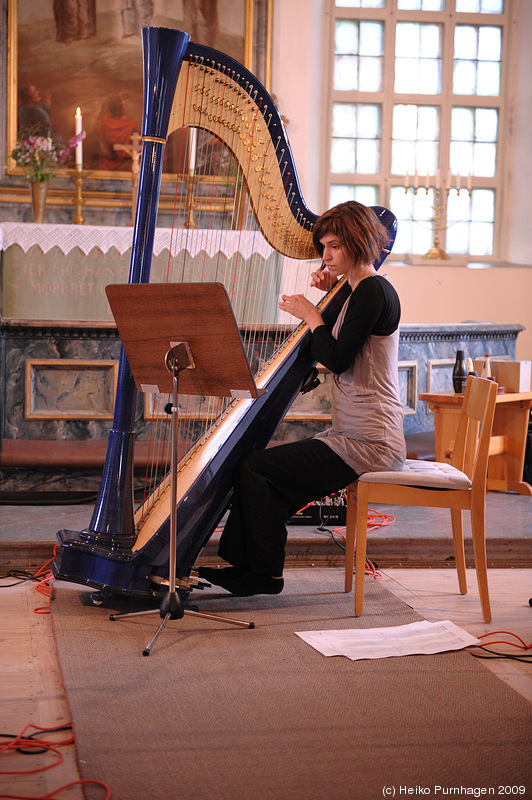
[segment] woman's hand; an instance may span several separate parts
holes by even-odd
[[[312,303],[301,294],[294,295],[282,295],[282,299],[279,303],[279,308],[291,314],[297,318],[307,323],[311,331],[320,325],[324,324],[320,314]]]
[[[330,274],[324,264],[320,269],[315,272],[311,273],[311,279],[310,286],[314,287],[326,292],[330,290],[337,283],[337,279]]]

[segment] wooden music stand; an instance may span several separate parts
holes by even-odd
[[[162,601],[158,612],[162,620],[154,635],[143,651],[143,655],[147,656],[169,619],[179,619],[188,614],[254,629],[253,623],[203,613],[185,608],[176,588],[178,428],[178,393],[239,398],[255,398],[259,396],[225,288],[220,283],[190,284],[135,284],[107,285],[106,292],[136,385],[140,391],[171,393],[171,495],[170,542],[168,591]],[[157,613],[155,610],[110,615],[111,621],[120,617]]]

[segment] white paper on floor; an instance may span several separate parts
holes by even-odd
[[[480,643],[478,639],[447,620],[436,622],[422,621],[400,626],[367,629],[331,630],[296,632],[297,635],[325,656],[343,655],[353,660],[385,658],[415,654],[431,654],[459,649]]]

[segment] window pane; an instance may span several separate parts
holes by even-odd
[[[366,104],[362,104],[358,106],[357,125],[357,135],[360,137],[375,139],[379,138],[381,133],[380,118],[380,110],[378,106]]]
[[[440,11],[444,9],[445,0],[398,0],[397,6],[398,10],[412,10],[435,11]]]
[[[357,140],[357,157],[356,172],[363,174],[374,174],[379,172],[380,168],[380,146],[378,142],[364,139]]]
[[[471,210],[471,219],[478,221],[493,221],[494,217],[494,205],[495,195],[493,190],[477,189],[472,191]]]
[[[465,25],[457,25],[455,29],[454,48],[453,93],[458,94],[475,94],[497,96],[500,92],[501,29],[497,27]]]
[[[497,27],[482,26],[478,30],[478,59],[484,61],[500,61],[501,55],[501,29]]]
[[[355,137],[356,131],[356,107],[352,104],[335,103],[333,107],[332,130],[333,137]]]
[[[469,108],[456,107],[452,109],[451,124],[451,140],[471,141],[474,137],[475,123],[474,109]]]
[[[475,13],[479,12],[484,13],[504,13],[504,0],[456,0],[456,12]]]
[[[427,195],[424,190],[414,195],[413,191],[405,192],[403,187],[392,187],[390,195],[390,205],[391,209],[398,219],[398,225],[396,242],[394,246],[394,252],[405,253],[424,254],[432,247],[433,241],[432,223],[434,196],[431,189]]]
[[[451,126],[450,165],[453,173],[468,174],[487,177],[494,177],[496,168],[497,149],[498,109],[484,108],[470,108],[456,107],[452,109]]]
[[[492,142],[497,141],[498,122],[498,113],[497,109],[477,108],[475,112],[475,122],[476,138],[481,141]]]
[[[356,199],[355,198],[355,187],[348,185],[333,185],[330,186],[329,195],[329,207],[331,208],[341,203]]]
[[[356,91],[358,88],[358,58],[353,56],[336,56],[334,60],[334,67],[333,86],[335,90],[344,91]]]
[[[416,170],[421,174],[435,174],[437,167],[439,132],[439,113],[437,108],[432,106],[398,105],[394,107],[392,134],[392,174],[405,174],[407,170],[411,176]]]
[[[455,29],[454,48],[454,53],[455,59],[466,59],[475,60],[477,57],[477,30],[474,26],[457,25]]]
[[[454,175],[460,174],[462,176],[466,175],[472,171],[473,159],[473,145],[471,142],[465,143],[461,143],[453,142],[450,147],[450,169]]]
[[[386,0],[336,0],[335,6],[340,7],[367,8],[386,8]]]
[[[332,125],[331,172],[352,173],[358,172],[367,174],[379,172],[380,166],[381,109],[379,105],[365,104],[334,103],[333,108]]]
[[[491,177],[495,177],[496,159],[496,147],[492,144],[479,144],[474,145],[474,156],[472,174],[476,176]]]
[[[454,64],[453,75],[453,94],[472,95],[476,93],[476,67],[474,62],[457,60]]]
[[[355,140],[351,139],[345,139],[333,138],[331,146],[331,171],[336,173],[355,172]]]
[[[468,192],[461,191],[460,194],[454,191],[449,193],[447,209],[447,253],[468,253],[472,255],[493,255],[494,207],[495,195],[493,190],[474,189],[470,198]]]
[[[500,92],[500,64],[496,63],[489,63],[483,62],[478,64],[477,83],[477,94],[484,96],[497,96]]]
[[[351,200],[355,200],[368,206],[378,205],[378,187],[372,186],[336,184],[332,184],[330,188],[329,197],[329,208],[344,202]]]
[[[384,42],[383,23],[376,21],[339,20],[335,21],[335,48],[333,86],[335,90],[344,91],[380,91],[382,87],[383,52]]]
[[[358,51],[358,26],[354,21],[346,20],[337,20],[335,26],[335,54],[356,54]]]
[[[398,22],[396,28],[395,88],[397,93],[413,93],[434,94],[441,91],[441,27],[436,25],[414,23]]]
[[[469,253],[472,255],[487,256],[492,254],[493,250],[493,225],[489,223],[479,223],[471,222]]]
[[[360,57],[359,62],[359,91],[373,92],[382,90],[383,62],[381,58]]]
[[[360,55],[382,56],[383,52],[383,26],[381,22],[360,21]]]

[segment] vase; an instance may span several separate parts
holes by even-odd
[[[30,188],[34,223],[39,224],[43,223],[49,182],[47,181],[32,181],[30,184]]]

